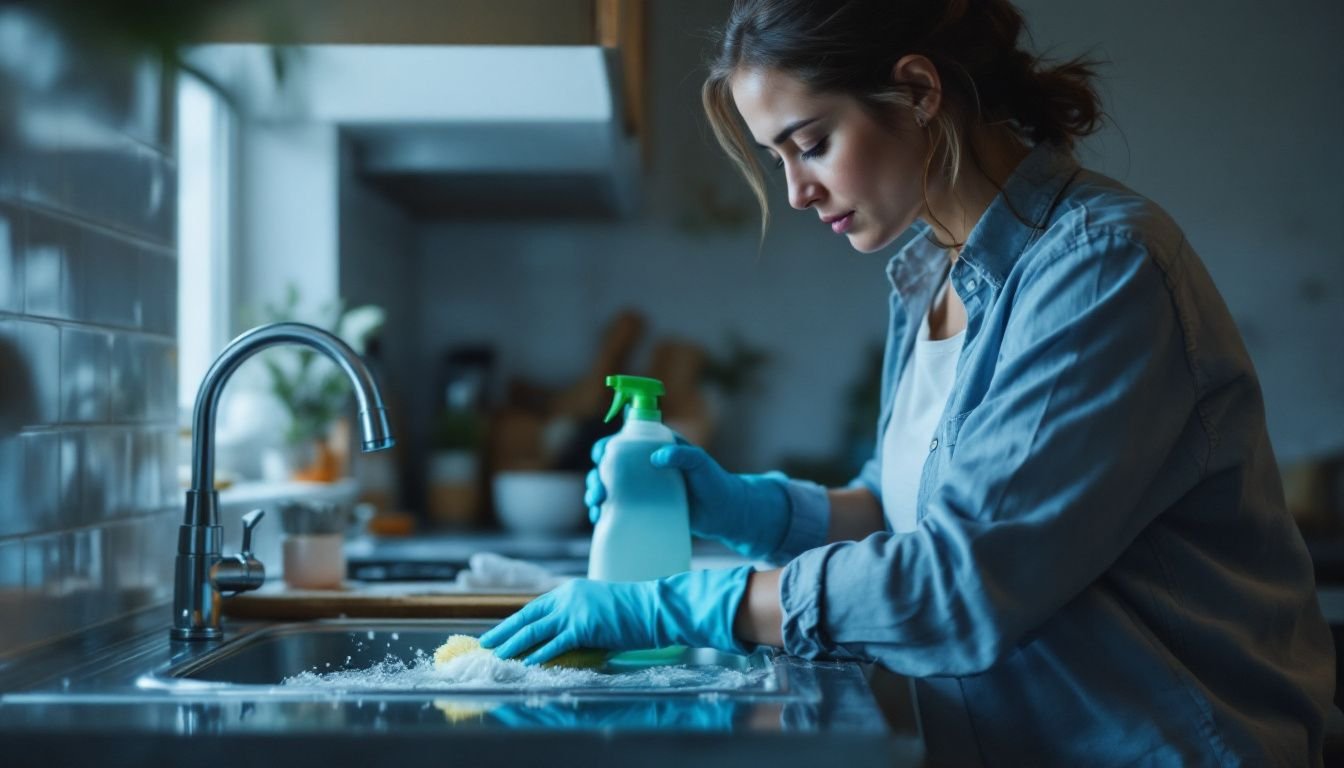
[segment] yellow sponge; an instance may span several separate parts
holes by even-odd
[[[461,655],[480,650],[479,640],[475,637],[467,635],[453,634],[434,652],[434,661],[436,665],[444,664]]]
[[[596,649],[579,648],[564,653],[541,665],[545,667],[594,668],[602,666],[607,659],[607,651]],[[436,665],[444,664],[461,655],[485,650],[480,647],[478,638],[469,635],[453,634],[435,651],[434,660]],[[524,657],[534,651],[535,647],[523,653]]]

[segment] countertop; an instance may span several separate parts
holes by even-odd
[[[148,673],[176,667],[218,646],[169,640],[167,609],[159,608],[133,615],[19,657],[0,660],[0,750],[6,766],[79,764],[228,766],[385,764],[390,765],[631,765],[652,766],[729,765],[814,766],[838,762],[848,766],[921,764],[922,746],[908,699],[879,707],[861,665],[768,656],[781,682],[778,691],[760,695],[584,696],[539,697],[522,693],[480,709],[478,701],[415,692],[289,696],[275,690],[232,692],[153,689],[142,684]],[[269,625],[226,624],[226,645]]]

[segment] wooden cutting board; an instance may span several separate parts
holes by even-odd
[[[228,598],[223,601],[223,614],[233,618],[278,620],[302,620],[345,617],[352,618],[503,618],[515,612],[537,595],[533,594],[487,594],[456,592],[436,592],[420,587],[407,587],[399,591],[390,585],[379,585],[377,589],[355,586],[333,590],[297,590],[278,585],[269,585],[260,590]]]

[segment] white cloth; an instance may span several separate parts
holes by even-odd
[[[457,572],[456,585],[465,590],[516,590],[522,592],[546,592],[563,581],[539,565],[489,552],[480,552],[469,556],[468,569]]]
[[[964,330],[946,339],[931,340],[927,312],[923,318],[912,353],[903,370],[895,394],[888,423],[884,432],[881,459],[881,501],[884,514],[893,531],[903,533],[914,531],[917,522],[916,499],[922,472],[938,422],[948,400],[965,334]]]

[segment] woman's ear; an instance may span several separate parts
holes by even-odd
[[[913,86],[914,106],[916,121],[923,125],[933,120],[938,114],[941,108],[941,81],[937,70],[932,61],[925,56],[917,54],[910,54],[903,57],[893,66],[892,77],[894,82]]]

